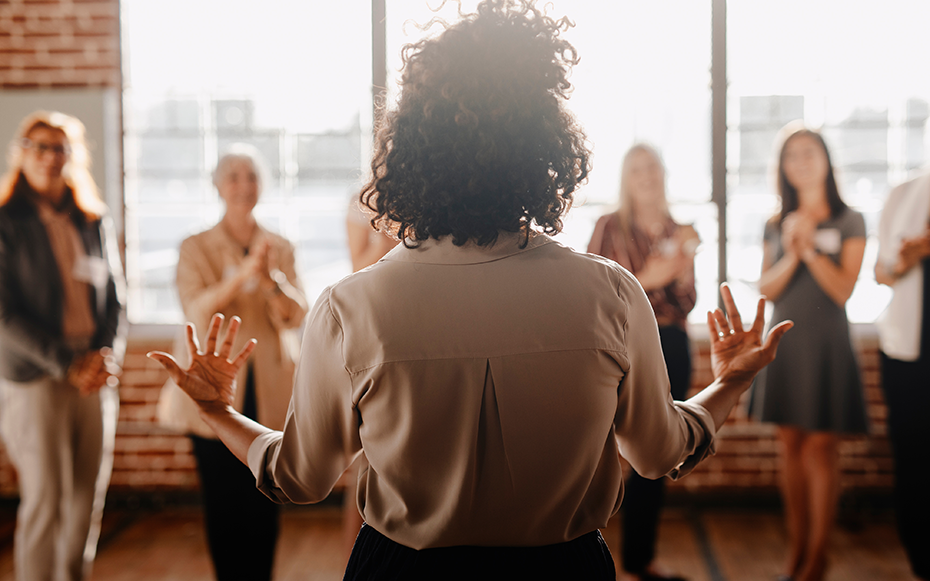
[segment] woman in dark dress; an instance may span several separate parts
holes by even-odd
[[[844,307],[857,281],[865,247],[865,226],[862,216],[849,208],[840,198],[827,149],[821,135],[808,129],[789,126],[778,160],[778,185],[782,209],[766,226],[760,292],[775,303],[772,324],[788,319],[798,321],[798,329],[785,341],[777,360],[759,375],[753,401],[754,413],[761,421],[777,423],[781,450],[781,480],[789,537],[786,577],[798,581],[818,581],[824,578],[827,567],[827,548],[839,494],[838,435],[867,432],[864,397]]]

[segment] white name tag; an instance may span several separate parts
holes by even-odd
[[[99,257],[85,255],[78,258],[75,263],[72,272],[73,278],[78,281],[87,283],[99,290],[105,288],[109,278],[109,271],[107,261]]]
[[[839,254],[842,244],[841,234],[839,230],[835,228],[822,229],[817,230],[814,236],[814,245],[822,254]]]

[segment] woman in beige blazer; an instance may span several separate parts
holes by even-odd
[[[261,163],[254,148],[237,146],[219,159],[213,181],[227,208],[219,224],[182,242],[177,272],[177,286],[185,318],[205,326],[216,311],[248,321],[248,337],[256,337],[260,344],[249,364],[239,370],[234,408],[264,424],[282,428],[290,399],[297,340],[291,331],[300,324],[308,309],[296,270],[292,243],[258,225],[252,213],[261,192]],[[218,579],[270,579],[278,527],[278,507],[256,489],[249,469],[238,462],[200,418],[193,402],[172,383],[166,386],[158,411],[162,423],[189,434],[200,475],[208,543]]]

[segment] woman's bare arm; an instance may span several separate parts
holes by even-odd
[[[819,287],[838,305],[842,307],[851,296],[861,268],[866,242],[865,237],[856,237],[845,240],[842,245],[839,265],[828,257],[815,251],[812,247],[807,249],[802,253],[801,257]]]
[[[775,258],[775,249],[773,244],[766,242],[763,246],[763,259],[762,272],[759,282],[760,293],[772,300],[776,299],[784,292],[794,275],[800,262],[799,257],[793,252],[786,252],[776,263]]]

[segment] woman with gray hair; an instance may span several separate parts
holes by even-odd
[[[219,224],[182,242],[177,271],[177,286],[185,318],[205,326],[216,311],[248,320],[248,337],[257,337],[261,343],[249,365],[239,370],[238,383],[241,387],[234,403],[236,410],[263,423],[283,427],[291,390],[295,356],[288,348],[288,332],[298,326],[308,310],[296,269],[292,243],[260,226],[252,213],[262,189],[262,165],[257,151],[250,146],[236,145],[220,158],[212,180],[227,208]],[[270,579],[278,530],[278,507],[256,489],[250,471],[234,457],[199,418],[195,404],[169,380],[158,408],[161,422],[190,435],[201,481],[208,544],[218,579]],[[175,351],[184,354],[183,343]]]

